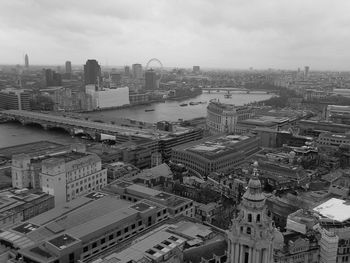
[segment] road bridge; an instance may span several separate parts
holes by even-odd
[[[158,139],[168,135],[168,133],[163,131],[147,129],[141,129],[134,127],[125,127],[112,124],[96,122],[87,120],[79,119],[46,113],[37,112],[21,110],[6,110],[0,112],[1,116],[10,120],[16,120],[20,122],[24,125],[29,124],[39,124],[45,129],[60,128],[65,130],[72,135],[79,133],[85,133],[95,139],[99,138],[101,134],[111,135],[116,137],[116,142],[122,142],[130,140],[137,140],[142,138],[153,139]]]

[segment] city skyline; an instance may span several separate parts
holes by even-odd
[[[0,12],[0,21],[3,25],[0,32],[3,47],[0,51],[1,64],[23,64],[23,54],[28,54],[32,65],[55,64],[63,64],[65,60],[71,60],[73,65],[84,64],[87,59],[94,58],[103,65],[123,65],[137,63],[143,64],[153,57],[158,57],[167,67],[191,67],[196,64],[204,68],[216,68],[239,69],[252,67],[260,69],[268,68],[294,69],[308,65],[313,70],[348,70],[347,62],[350,58],[350,53],[346,52],[350,41],[347,30],[350,19],[347,15],[350,5],[347,1],[339,1],[336,6],[332,1],[296,1],[292,3],[284,1],[252,1],[248,3],[241,1],[223,1],[218,5],[211,1],[195,1],[187,2],[182,1],[152,1],[139,2],[129,1],[106,1],[98,5],[91,1],[78,2],[52,1],[5,1]]]

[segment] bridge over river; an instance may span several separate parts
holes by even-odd
[[[101,134],[105,134],[115,136],[117,142],[122,142],[130,140],[138,140],[143,138],[152,139],[157,139],[168,134],[168,132],[150,129],[141,129],[134,127],[126,127],[107,123],[103,123],[81,119],[79,119],[46,113],[35,112],[22,110],[5,110],[0,112],[0,116],[9,120],[16,120],[20,122],[24,125],[31,124],[40,124],[44,129],[61,128],[73,135],[80,133],[86,134],[95,139],[100,139]]]

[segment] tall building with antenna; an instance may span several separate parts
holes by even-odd
[[[28,68],[29,68],[29,58],[27,54],[25,54],[25,67]]]

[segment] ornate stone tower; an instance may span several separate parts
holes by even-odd
[[[240,206],[240,211],[237,217],[232,220],[232,226],[228,233],[228,263],[273,263],[273,245],[276,229],[274,228],[272,219],[268,216],[265,204],[265,197],[262,192],[261,184],[258,178],[257,166],[257,162],[255,162],[252,176],[248,184],[248,188],[243,197]]]

